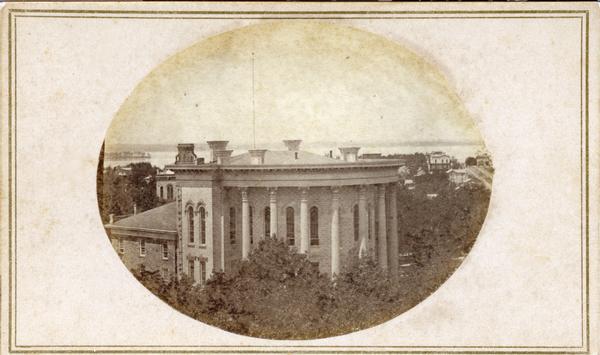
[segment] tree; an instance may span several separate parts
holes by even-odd
[[[476,166],[477,164],[477,162],[475,158],[473,157],[467,157],[465,161],[465,165],[468,166]]]

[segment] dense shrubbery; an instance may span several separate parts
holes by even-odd
[[[359,259],[356,252],[344,263],[345,267],[333,281],[328,275],[320,274],[304,255],[297,254],[281,241],[270,239],[261,241],[247,261],[240,262],[225,273],[215,273],[203,288],[196,287],[186,278],[163,281],[156,271],[137,270],[133,273],[150,290],[178,310],[196,319],[232,332],[256,337],[280,339],[303,339],[333,336],[371,327],[394,317],[412,307],[436,290],[452,273],[472,246],[484,221],[489,200],[489,191],[479,186],[466,186],[457,190],[441,177],[427,177],[413,190],[401,190],[398,195],[401,266],[396,277],[390,278],[370,256]],[[438,194],[434,199],[426,196],[432,191]]]

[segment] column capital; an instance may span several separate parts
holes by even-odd
[[[340,187],[336,186],[330,186],[331,190],[334,195],[335,196],[339,195]]]
[[[247,202],[248,200],[248,189],[247,187],[244,187],[240,188],[241,193],[242,201]]]

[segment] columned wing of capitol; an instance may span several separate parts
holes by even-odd
[[[198,283],[204,283],[214,271],[230,269],[234,261],[246,258],[264,237],[280,238],[299,253],[303,253],[323,272],[331,275],[338,274],[346,259],[354,253],[373,256],[382,268],[396,271],[398,267],[398,237],[396,191],[399,179],[398,169],[404,164],[399,160],[378,158],[372,159],[359,158],[359,147],[340,147],[341,157],[324,156],[301,150],[301,140],[284,140],[282,150],[253,149],[234,156],[227,141],[208,141],[211,161],[196,157],[193,144],[179,144],[175,163],[164,168],[169,172],[157,176],[157,193],[167,204],[106,225],[112,242],[130,270],[143,265],[146,269],[159,270],[163,276],[186,275]]]

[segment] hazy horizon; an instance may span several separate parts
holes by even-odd
[[[264,24],[244,27],[203,40],[171,57],[144,78],[122,105],[109,128],[106,138],[107,146],[113,147],[117,144],[176,144],[180,142],[202,143],[206,140],[229,140],[235,147],[250,147],[255,138],[258,147],[262,145],[272,146],[283,139],[302,139],[306,145],[324,143],[360,145],[415,144],[406,142],[427,142],[433,144],[464,142],[483,142],[477,128],[458,97],[439,70],[401,45],[374,34],[344,26],[310,22],[283,23],[275,21]],[[255,117],[255,137],[253,137],[253,112]]]

